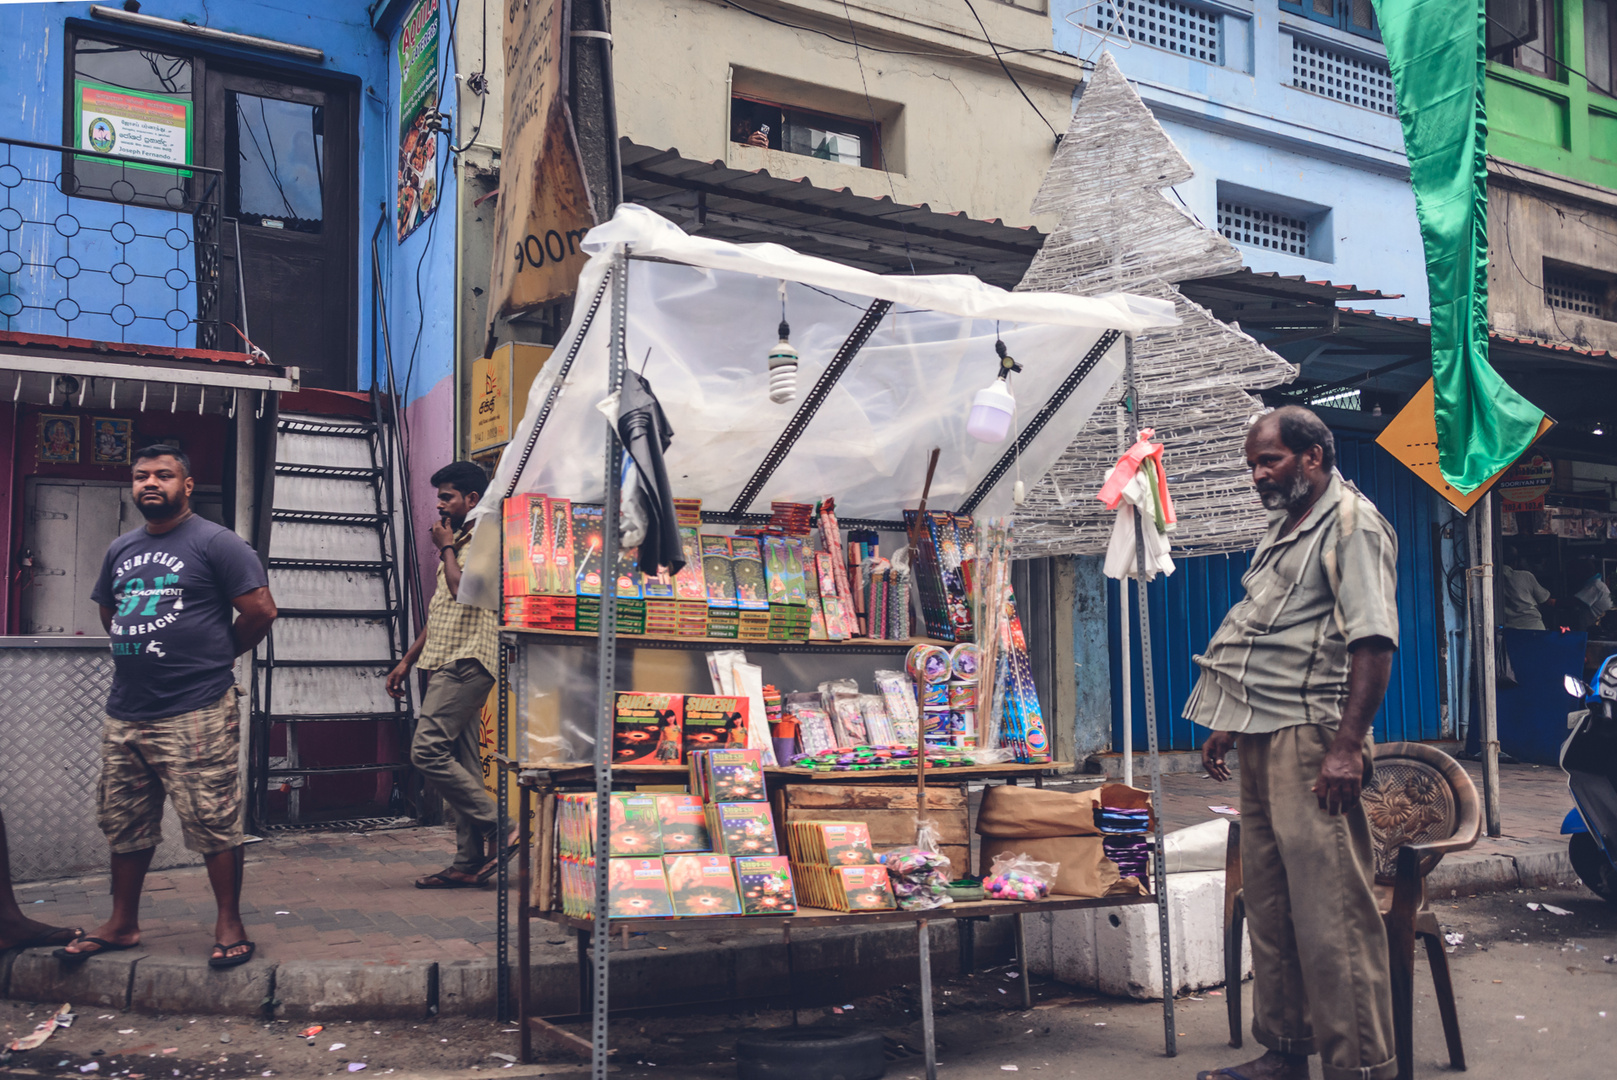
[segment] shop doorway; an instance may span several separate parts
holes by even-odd
[[[212,66],[206,73],[205,162],[225,170],[223,213],[237,222],[221,239],[224,318],[238,326],[243,322],[240,283],[246,295],[245,332],[275,363],[299,366],[303,386],[352,391],[356,385],[358,299],[354,268],[354,128],[351,93],[338,89],[294,84]],[[236,331],[226,328],[232,348],[243,347]],[[240,276],[237,267],[237,229],[240,243]]]

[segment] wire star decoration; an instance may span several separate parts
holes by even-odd
[[[1077,50],[1078,57],[1087,66],[1092,66],[1109,44],[1120,49],[1130,49],[1134,41],[1122,21],[1121,0],[1082,0],[1075,8],[1064,16],[1064,21],[1079,31]]]

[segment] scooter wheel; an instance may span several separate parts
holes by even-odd
[[[1569,857],[1575,871],[1584,884],[1608,903],[1617,904],[1617,874],[1613,873],[1594,838],[1587,833],[1576,833],[1571,836],[1569,844]]]

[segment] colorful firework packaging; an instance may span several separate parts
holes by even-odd
[[[735,874],[739,885],[742,915],[775,915],[796,913],[797,905],[792,873],[786,856],[745,856],[734,859]]]
[[[1147,808],[1128,808],[1097,805],[1094,811],[1095,825],[1103,835],[1102,845],[1105,856],[1117,864],[1120,876],[1126,877],[1133,876],[1143,883],[1147,881],[1150,852],[1146,837],[1151,823],[1151,811]]]
[[[734,915],[741,913],[741,903],[731,859],[721,855],[703,854],[664,855],[663,863],[674,914],[684,916]]]
[[[609,862],[609,915],[614,918],[668,917],[675,914],[668,887],[662,858],[611,858]],[[593,885],[590,890],[593,898]]]
[[[905,671],[879,670],[874,673],[875,684],[885,707],[894,738],[894,742],[914,747],[919,735],[919,718],[915,685]]]
[[[953,902],[948,892],[950,860],[937,851],[916,844],[893,849],[881,855],[881,863],[887,868],[890,885],[900,908],[907,910],[930,910]]]
[[[821,695],[814,693],[793,693],[787,695],[783,709],[797,724],[799,744],[804,751],[812,755],[836,750],[837,740],[830,714],[826,712]]]
[[[704,750],[693,753],[690,760],[690,786],[694,797],[704,802],[724,803],[761,802],[765,800],[765,792],[762,753],[758,750],[741,748],[725,750]]]
[[[1058,870],[1057,864],[1034,860],[1023,853],[995,856],[988,876],[983,879],[982,886],[986,895],[993,898],[1035,901],[1048,895]]]
[[[744,749],[747,743],[749,703],[746,697],[736,696],[686,694],[684,698],[683,729],[685,756],[688,763],[695,752],[707,750]]]
[[[709,830],[718,851],[731,856],[777,855],[779,851],[776,843],[770,806],[767,802],[713,803],[707,807],[709,818]]]
[[[690,794],[659,794],[654,796],[657,805],[664,852],[671,854],[712,851],[712,843],[708,829],[705,808],[700,797]]]
[[[617,692],[615,699],[613,764],[677,764],[681,760],[683,741],[682,729],[683,695],[633,692]]]

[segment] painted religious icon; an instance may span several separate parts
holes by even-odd
[[[45,413],[40,415],[38,458],[40,463],[77,464],[80,459],[80,437],[79,420],[77,416]]]
[[[92,417],[91,422],[91,463],[98,465],[126,465],[131,463],[133,432],[133,422],[129,419],[104,417]]]

